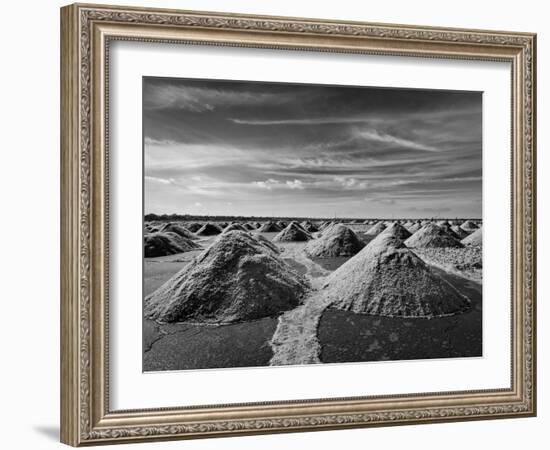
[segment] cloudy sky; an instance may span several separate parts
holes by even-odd
[[[145,77],[143,85],[145,213],[167,213],[225,215],[340,217],[481,217],[482,171],[482,94],[478,92],[400,89],[158,78]]]

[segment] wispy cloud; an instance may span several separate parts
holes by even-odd
[[[371,122],[375,122],[373,118],[361,117],[318,117],[314,118],[294,119],[257,120],[255,119],[249,119],[229,118],[230,121],[237,124],[250,125],[265,126],[288,125],[302,126],[303,125],[316,125],[339,124],[349,124]]]
[[[144,83],[144,164],[146,210],[154,212],[205,212],[210,214],[346,216],[429,215],[450,207],[454,216],[475,216],[481,213],[481,95],[476,93],[333,87],[197,80],[152,79]]]
[[[174,85],[169,82],[165,83],[156,80],[148,84],[144,92],[143,102],[146,109],[180,109],[195,113],[210,112],[222,107],[249,106],[265,104],[281,104],[296,98],[279,93],[259,92],[249,92],[238,89],[228,89],[212,87],[201,87],[185,85]]]
[[[434,152],[439,150],[434,147],[410,140],[397,137],[386,133],[380,132],[374,129],[370,129],[368,130],[363,130],[357,131],[357,135],[364,139],[368,141],[372,141],[385,143],[394,145],[399,147],[403,147],[416,150]]]

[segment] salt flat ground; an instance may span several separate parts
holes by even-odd
[[[446,256],[443,249],[440,255],[429,254],[424,258],[438,274],[447,280],[471,300],[472,308],[467,312],[448,317],[430,318],[405,318],[372,316],[331,309],[316,289],[308,295],[300,306],[277,317],[269,317],[253,321],[224,325],[209,325],[189,323],[177,323],[165,324],[143,319],[143,371],[199,369],[318,363],[333,363],[482,356],[482,288],[479,274],[463,273],[439,262]],[[310,259],[302,252],[305,242],[278,243],[283,258],[298,272],[309,278],[314,288],[321,287],[326,276],[350,259],[346,257]],[[174,255],[144,259],[144,296],[150,294],[192,260],[202,249]],[[365,227],[357,225],[352,227],[366,243],[372,238],[361,233]],[[217,236],[212,236],[198,241],[205,249]],[[278,233],[260,233],[270,241]]]

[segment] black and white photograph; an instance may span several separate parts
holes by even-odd
[[[482,92],[382,87],[281,83],[206,79],[143,77],[143,370],[147,372],[185,370],[482,357],[482,346],[482,182]]]

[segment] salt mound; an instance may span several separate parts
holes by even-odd
[[[255,237],[258,242],[269,250],[276,253],[276,254],[280,254],[280,249],[268,239],[262,235],[259,234],[255,236]]]
[[[295,221],[291,221],[287,226],[294,226],[299,228],[305,231],[306,231],[304,227],[299,222]]]
[[[451,228],[451,229],[456,236],[460,239],[464,239],[465,237],[469,235],[469,233],[465,231],[457,225],[453,225]]]
[[[319,230],[317,226],[311,222],[310,221],[306,221],[302,223],[301,226],[304,230],[310,233],[318,232]]]
[[[145,257],[155,257],[171,255],[201,248],[195,242],[189,239],[172,232],[156,232],[145,235],[144,240],[144,253]]]
[[[203,225],[199,223],[195,222],[192,222],[188,224],[187,223],[186,227],[190,232],[195,233],[202,228]]]
[[[416,233],[422,226],[419,222],[417,222],[412,225],[408,227],[407,226],[408,231],[412,234]]]
[[[245,223],[243,226],[245,229],[251,231],[256,229],[256,226],[252,223]]]
[[[458,240],[461,240],[461,238],[453,229],[451,225],[447,222],[441,225],[437,225],[440,226],[442,228],[449,234]]]
[[[443,228],[431,223],[429,223],[424,226],[405,241],[406,246],[412,248],[416,247],[421,248],[452,247],[463,247],[459,240]]]
[[[309,233],[302,229],[299,225],[292,221],[286,228],[279,233],[273,238],[273,242],[286,242],[307,241],[313,238]]]
[[[482,228],[478,228],[478,229],[463,239],[462,239],[461,243],[465,245],[476,246],[481,246],[482,244]]]
[[[391,233],[385,233],[381,233],[368,243],[367,246],[374,248],[378,248],[382,249],[391,246],[398,248],[405,247],[403,240]]]
[[[332,227],[323,233],[322,237],[318,239],[309,242],[304,249],[305,253],[311,257],[325,257],[352,256],[358,253],[365,245],[349,227],[339,224]]]
[[[284,221],[280,221],[275,224],[281,229],[279,230],[281,230],[285,228],[288,224],[288,223]]]
[[[279,232],[281,229],[278,225],[273,222],[266,222],[257,230],[260,232]]]
[[[216,225],[211,223],[206,223],[195,233],[198,235],[205,236],[209,236],[216,235],[221,233],[221,229]]]
[[[400,244],[398,239],[389,234],[381,233],[359,253],[337,269],[327,279],[325,290],[332,307],[361,314],[407,317],[432,317],[450,315],[467,310],[470,306],[469,300],[457,291],[452,285],[432,271],[429,266],[412,251]]]
[[[307,281],[297,273],[281,258],[247,233],[234,231],[219,236],[210,247],[201,253],[194,262],[186,266],[154,292],[145,298],[145,317],[163,322],[198,321],[205,323],[226,323],[250,320],[271,316],[296,307],[308,286]]]
[[[460,228],[467,232],[472,232],[478,229],[479,228],[473,221],[469,220],[466,221],[460,225]]]
[[[383,231],[384,231],[387,226],[382,222],[378,222],[372,226],[366,233],[366,234],[373,235],[377,235]]]
[[[191,232],[188,229],[181,225],[176,223],[168,223],[160,227],[158,231],[175,233],[182,237],[193,240],[197,239],[197,237]]]
[[[244,226],[238,223],[232,223],[226,227],[223,231],[223,233],[229,232],[232,231],[249,231]]]
[[[411,234],[405,227],[400,224],[396,222],[394,222],[394,223],[386,228],[381,234],[389,234],[394,236],[404,241],[405,240],[411,236]]]

